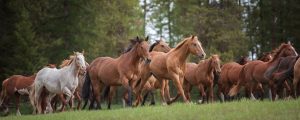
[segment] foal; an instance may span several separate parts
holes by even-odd
[[[197,86],[198,89],[202,96],[202,98],[205,98],[206,96],[205,89],[208,89],[208,94],[209,96],[207,100],[208,100],[211,102],[213,102],[213,90],[214,80],[214,76],[213,72],[215,71],[218,73],[222,72],[221,71],[220,64],[220,60],[218,55],[212,55],[209,59],[203,60],[198,63],[199,64],[191,63],[187,63],[186,66],[185,77],[183,87],[184,85],[185,92],[188,100],[191,101],[190,91],[191,91],[193,86]]]

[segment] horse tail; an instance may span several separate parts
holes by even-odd
[[[8,79],[4,80],[2,84],[2,88],[0,98],[0,105],[1,107],[3,103],[6,96],[7,96],[6,93],[7,93],[6,88],[7,85],[6,82]]]
[[[104,90],[104,94],[103,97],[106,98],[109,96],[110,88],[110,86],[106,86]]]
[[[229,92],[228,95],[232,97],[233,96],[237,95],[237,94],[239,91],[241,87],[241,81],[245,79],[245,67],[247,66],[243,66],[243,67],[239,75],[239,79],[237,83],[237,84],[232,87]]]
[[[82,87],[81,95],[83,96],[81,96],[84,100],[88,100],[90,96],[91,88],[91,82],[90,77],[88,71],[87,71],[84,83]]]

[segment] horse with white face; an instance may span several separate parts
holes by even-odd
[[[58,94],[65,94],[67,97],[66,102],[65,100],[63,104],[65,104],[72,98],[75,91],[78,85],[78,76],[79,72],[84,71],[86,70],[85,57],[84,59],[83,53],[75,52],[74,53],[74,57],[72,57],[71,61],[68,66],[64,67],[60,69],[52,68],[44,68],[40,70],[37,74],[34,84],[35,93],[34,96],[36,106],[35,108],[39,114],[42,113],[41,103],[40,96],[43,89],[43,88],[47,89],[48,92],[49,90],[49,94],[47,97],[47,107],[49,107],[50,111],[51,112],[52,112],[52,108],[50,102],[55,95]]]

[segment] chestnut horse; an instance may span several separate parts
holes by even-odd
[[[219,81],[218,82],[218,94],[221,100],[221,101],[227,100],[229,99],[228,94],[229,90],[238,82],[240,73],[242,69],[243,65],[244,65],[249,61],[247,57],[243,57],[239,60],[240,61],[234,62],[227,63],[223,65],[222,70]],[[260,60],[266,62],[272,59],[272,53],[270,52],[265,52],[267,53],[263,53],[261,57],[257,60]]]
[[[156,40],[150,47],[149,52],[151,53],[152,51],[161,52],[167,53],[171,48],[167,45],[169,44],[165,43],[162,39],[160,40]],[[154,96],[152,92],[153,89],[158,89],[160,85],[160,83],[153,77],[148,78],[150,79],[145,85],[142,93],[146,93],[150,92],[152,97],[152,102],[156,102],[154,100]],[[116,86],[110,86],[109,90],[108,103],[108,109],[110,109],[111,102],[115,92],[116,88]],[[123,100],[123,105],[124,107],[127,105],[125,104],[129,102],[128,96],[128,92],[126,91],[125,90],[123,97],[122,102]],[[137,86],[139,81],[132,81],[133,83],[131,87],[133,88],[133,92],[135,93],[136,92],[138,87],[135,86]],[[145,64],[140,64],[140,69],[142,69],[142,65],[144,65]],[[104,90],[106,91],[104,92],[108,92],[108,90]],[[105,88],[108,89],[108,87]],[[107,93],[105,93],[106,96]]]
[[[294,77],[293,82],[294,96],[296,99],[300,94],[300,81],[299,83],[300,79],[300,59],[298,59],[295,64],[294,67]]]
[[[21,115],[19,108],[20,99],[21,95],[29,95],[29,93],[31,90],[31,86],[35,80],[36,74],[33,75],[28,77],[26,76],[18,75],[14,75],[8,78],[2,82],[2,88],[0,100],[0,106],[4,106],[6,108],[5,113],[8,113],[8,103],[13,96],[15,97],[16,103],[15,102],[16,108],[16,113],[17,115]],[[56,66],[53,64],[48,64],[47,67],[53,68]]]
[[[260,88],[263,95],[263,87],[262,85],[268,84],[268,82],[271,87],[273,83],[269,83],[269,80],[264,77],[264,74],[268,67],[278,63],[279,58],[282,57],[291,56],[295,56],[298,54],[297,53],[291,44],[282,44],[274,51],[274,55],[273,59],[267,62],[265,62],[258,60],[252,61],[245,65],[244,65],[240,74],[240,78],[237,84],[230,90],[229,95],[232,96],[236,95],[238,92],[241,86],[245,85],[249,87],[249,89],[247,89],[250,96],[255,99],[255,98],[252,93],[253,93],[253,88],[259,86],[259,90]],[[274,101],[275,96],[273,96],[272,98]]]
[[[199,41],[197,36],[193,36],[186,38],[178,44],[175,48],[171,49],[168,53],[158,52],[151,52],[151,61],[149,65],[144,68],[141,74],[141,81],[138,87],[139,87],[136,96],[137,98],[135,102],[134,107],[138,105],[142,99],[140,95],[145,84],[151,75],[153,74],[161,84],[161,90],[162,104],[165,105],[166,103],[164,90],[165,92],[165,80],[173,80],[173,82],[177,89],[177,92],[181,94],[185,103],[186,103],[190,102],[186,99],[182,85],[184,77],[185,68],[186,60],[190,53],[191,53],[200,57],[200,58],[204,58],[206,54],[205,53]]]
[[[131,103],[131,99],[132,89],[131,85],[132,81],[136,80],[140,74],[139,63],[140,65],[143,59],[147,59],[146,63],[150,61],[149,58],[149,52],[148,37],[144,40],[138,37],[134,40],[131,40],[131,43],[126,52],[119,57],[115,59],[110,57],[100,57],[95,59],[90,65],[87,69],[87,74],[85,82],[83,86],[83,98],[89,98],[90,85],[91,87],[92,85],[93,99],[90,104],[90,109],[93,108],[93,104],[95,99],[97,104],[97,109],[101,109],[101,105],[100,100],[101,100],[100,95],[104,86],[118,86],[122,85],[129,93],[129,105],[133,104]]]
[[[183,86],[188,100],[191,101],[190,91],[191,91],[193,86],[197,86],[198,89],[201,94],[202,98],[205,98],[206,96],[205,89],[208,89],[208,96],[207,101],[213,102],[213,97],[214,77],[214,73],[212,72],[216,71],[218,73],[222,72],[221,71],[220,64],[220,60],[218,55],[212,55],[209,59],[203,60],[201,60],[198,64],[192,63],[187,63],[186,65],[186,69],[185,73]]]

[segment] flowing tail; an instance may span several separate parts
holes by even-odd
[[[241,86],[241,80],[244,80],[245,78],[245,66],[244,66],[241,71],[239,77],[239,79],[236,85],[233,86],[230,90],[228,94],[230,97],[237,95],[240,90]]]
[[[6,93],[7,93],[6,88],[8,79],[4,80],[2,84],[2,88],[0,98],[0,107],[1,107],[4,101],[6,96],[7,96]]]
[[[84,99],[88,99],[90,97],[90,93],[91,89],[90,90],[91,86],[90,88],[91,84],[91,82],[90,77],[88,72],[85,74],[87,74],[85,78],[85,81],[82,88],[82,92],[81,95],[83,96],[80,96]]]

